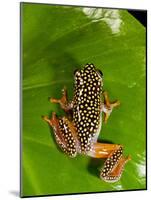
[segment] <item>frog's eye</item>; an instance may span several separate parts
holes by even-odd
[[[102,78],[103,76],[103,74],[101,70],[98,70],[98,71],[101,76]]]

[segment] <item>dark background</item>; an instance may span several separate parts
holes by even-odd
[[[135,17],[138,21],[144,25],[144,27],[147,27],[147,11],[141,11],[143,10],[137,11],[139,10],[135,11],[137,10],[128,10],[129,13]]]

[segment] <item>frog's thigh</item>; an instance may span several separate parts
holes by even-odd
[[[69,123],[67,119],[68,118],[62,117],[64,118],[57,118],[56,114],[54,113],[52,113],[52,118],[50,119],[46,116],[43,117],[44,120],[49,123],[49,124],[53,129],[54,134],[55,136],[56,142],[62,150],[63,151],[71,157],[75,157],[77,153],[77,148],[75,139],[72,132],[73,130],[71,129],[70,131],[70,128],[68,124]]]
[[[113,102],[110,102],[109,97],[106,91],[103,92],[104,99],[104,103],[101,107],[101,109],[104,113],[104,122],[106,123],[113,109],[114,108],[120,105],[120,102],[117,100]]]
[[[70,111],[72,108],[73,107],[72,102],[69,102],[68,100],[67,91],[65,87],[64,87],[62,91],[62,97],[59,99],[54,98],[50,98],[50,102],[55,103],[59,103],[62,109],[66,112]]]
[[[97,143],[96,142],[93,146],[92,150],[89,152],[88,153],[89,156],[97,158],[105,158],[109,157],[110,154],[115,151],[121,147],[121,145],[115,144],[98,143]]]

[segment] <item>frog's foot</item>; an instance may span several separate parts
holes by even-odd
[[[105,162],[104,166],[101,171],[100,174],[100,178],[107,182],[115,182],[119,180],[121,176],[122,172],[127,161],[130,160],[130,156],[129,156],[125,158],[123,155],[123,147],[120,145],[115,144],[111,144],[95,143],[93,147],[91,152],[88,153],[89,156],[97,158],[107,158],[107,160]]]
[[[102,110],[104,113],[104,122],[106,123],[113,109],[114,108],[120,105],[120,101],[117,100],[113,102],[110,102],[108,95],[106,91],[103,92],[104,100],[104,104],[102,108]]]
[[[58,121],[58,117],[57,119],[56,114],[54,111],[52,114],[52,118],[50,118],[47,116],[42,116],[42,119],[48,123],[49,125],[53,127],[57,125]]]
[[[61,107],[64,111],[68,113],[72,108],[72,103],[70,103],[68,102],[67,91],[65,87],[62,89],[62,97],[59,99],[54,98],[50,98],[50,102],[55,103],[59,103]]]

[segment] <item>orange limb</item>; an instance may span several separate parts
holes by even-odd
[[[117,162],[114,162],[114,158],[113,160],[112,157],[107,159],[100,173],[100,178],[107,182],[114,182],[118,181],[121,177],[125,164],[130,160],[131,160],[131,157],[129,156],[125,157],[121,155],[121,156],[118,157]]]
[[[42,116],[42,119],[48,123],[53,129],[56,141],[59,146],[64,150],[66,146],[64,139],[62,136],[59,126],[59,119],[57,117],[55,112],[52,113],[52,118],[48,118],[48,116]]]
[[[103,92],[104,100],[104,105],[103,109],[104,115],[104,122],[107,123],[107,121],[113,109],[114,108],[119,106],[120,105],[120,101],[117,100],[113,102],[110,102],[109,97],[106,91]]]
[[[92,150],[89,152],[88,153],[89,156],[96,158],[108,158],[110,154],[111,154],[115,151],[121,147],[121,145],[115,144],[98,143],[97,143],[96,142],[93,146]]]
[[[75,157],[77,153],[77,147],[78,142],[76,134],[76,130],[72,123],[72,122],[69,121],[68,118],[65,117],[61,118],[57,118],[56,114],[53,111],[52,116],[53,117],[49,119],[47,116],[44,116],[42,117],[44,121],[46,121],[53,129],[53,130],[55,137],[57,143],[62,150],[64,152],[70,156],[71,157]]]
[[[48,123],[49,123],[49,125],[53,127],[57,125],[58,123],[58,117],[57,119],[56,114],[54,111],[52,114],[52,118],[50,119],[49,120],[48,116],[42,116],[42,119]]]
[[[117,176],[118,173],[119,175],[122,170],[127,161],[131,160],[131,157],[130,156],[126,157],[122,156],[119,161],[117,165],[110,174],[110,176],[115,176],[113,177]]]
[[[130,161],[130,156],[126,157],[123,156],[123,148],[121,145],[113,144],[95,143],[97,144],[94,144],[92,151],[88,153],[89,156],[97,158],[107,158],[102,169],[101,168],[100,176],[104,181],[109,182],[115,182],[119,180],[120,178],[125,165],[126,164],[129,159]]]
[[[59,103],[61,107],[64,111],[68,113],[72,108],[72,103],[69,103],[68,100],[67,91],[65,87],[64,87],[62,91],[62,97],[59,99],[54,98],[50,98],[50,102],[55,103]]]

